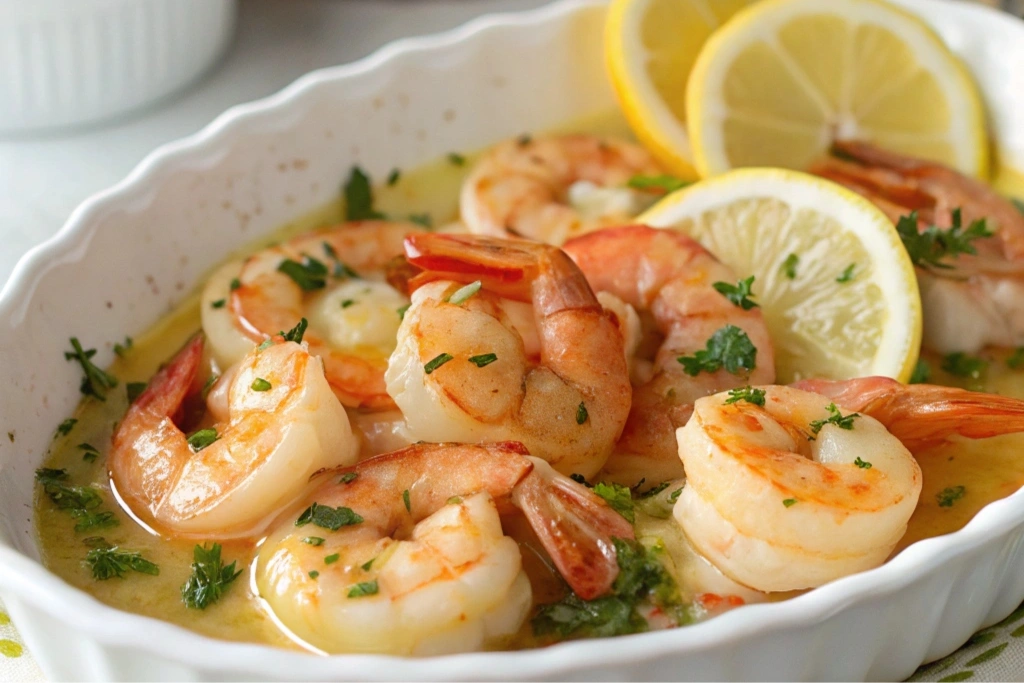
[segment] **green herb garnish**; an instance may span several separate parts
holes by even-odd
[[[390,172],[387,178],[386,182],[389,187],[395,185],[399,180],[401,174],[399,168],[393,168]]]
[[[36,482],[42,485],[45,493],[59,509],[68,510],[90,510],[99,506],[103,501],[101,494],[98,490],[90,486],[71,486],[66,483],[68,478],[67,471],[62,469],[39,468],[35,474]]]
[[[445,299],[445,301],[456,305],[462,304],[480,291],[482,283],[478,280],[464,286],[458,289]]]
[[[459,496],[452,496],[446,500],[446,504],[461,504],[464,500]]]
[[[286,332],[278,333],[282,336],[284,341],[289,342],[301,343],[308,326],[308,322],[306,318],[302,317],[297,325]]]
[[[339,483],[348,484],[355,480],[358,476],[358,472],[348,472],[340,476]]]
[[[215,427],[198,430],[187,437],[187,441],[191,449],[196,453],[210,446],[220,438]]]
[[[672,492],[667,500],[671,504],[675,504],[682,492],[683,488],[684,487],[680,487]]]
[[[101,453],[95,447],[87,443],[80,443],[77,447],[78,449],[83,451],[83,460],[90,462],[95,462],[95,461]]]
[[[369,582],[361,582],[354,585],[350,588],[346,597],[353,598],[363,597],[377,594],[379,591],[378,580],[374,580]]]
[[[900,218],[895,227],[912,262],[916,266],[944,269],[952,268],[950,264],[944,263],[943,259],[954,258],[961,254],[977,254],[976,249],[972,243],[974,240],[990,237],[994,234],[988,229],[985,219],[979,219],[972,222],[967,228],[963,229],[960,209],[956,209],[951,212],[951,226],[948,230],[932,225],[920,232],[918,228],[918,217],[916,211]]]
[[[119,382],[116,378],[93,364],[91,359],[96,353],[95,349],[84,350],[77,338],[71,336],[70,341],[73,351],[64,353],[66,360],[74,360],[80,364],[84,374],[80,387],[81,394],[92,396],[102,401],[105,400],[107,391],[116,387]]]
[[[310,536],[302,538],[302,542],[308,544],[312,546],[318,546],[322,545],[325,541],[325,539],[321,537]]]
[[[858,468],[865,469],[872,469],[872,463],[863,460],[859,457],[857,457],[854,463]]]
[[[793,498],[788,498],[790,499],[784,499],[782,502],[785,507],[788,508],[794,505],[798,502],[797,499]]]
[[[268,391],[272,388],[272,384],[266,379],[257,377],[253,381],[251,385],[251,390],[258,392],[264,392]]]
[[[578,425],[582,425],[588,420],[589,414],[584,402],[582,400],[577,407],[576,416],[576,421]]]
[[[956,352],[945,356],[941,366],[943,370],[955,376],[976,379],[980,379],[988,367],[988,362],[983,359],[960,352]]]
[[[312,570],[308,572],[308,576],[313,579],[315,580],[319,577],[320,573],[320,572],[316,570]]]
[[[61,422],[57,427],[56,434],[62,436],[67,436],[76,424],[77,424],[78,420],[74,418],[68,418]]]
[[[478,367],[484,367],[496,361],[498,357],[493,353],[486,353],[488,354],[477,355],[469,357],[469,362],[473,363]]]
[[[211,302],[211,308],[218,309],[223,308],[226,304],[226,298],[221,298]]]
[[[402,494],[403,503],[407,511],[411,513],[411,509],[410,492],[408,489],[405,489]]]
[[[325,288],[329,271],[324,263],[308,255],[304,255],[302,262],[286,259],[279,264],[277,270],[283,273],[293,280],[303,291],[313,291]]]
[[[753,296],[751,287],[756,277],[752,275],[747,278],[738,281],[736,285],[732,285],[726,282],[717,282],[713,283],[713,288],[732,303],[743,310],[750,310],[755,307],[759,307],[759,305],[747,297]]]
[[[635,516],[634,505],[630,489],[624,486],[618,484],[601,482],[596,484],[593,488],[594,493],[606,501],[610,507],[632,524],[635,523]]]
[[[127,382],[125,386],[126,388],[126,396],[129,404],[134,403],[137,398],[147,389],[147,382]]]
[[[315,502],[306,509],[295,522],[295,526],[299,527],[311,523],[319,527],[335,531],[344,526],[355,525],[364,522],[363,518],[348,507],[342,507],[332,508]]]
[[[729,398],[725,399],[725,404],[734,404],[740,401],[744,401],[761,407],[765,406],[765,398],[766,392],[762,389],[757,389],[750,386],[731,390],[728,392]]]
[[[130,350],[133,346],[133,339],[127,335],[123,343],[114,343],[113,349],[115,354],[120,357],[124,357],[128,350]]]
[[[861,416],[857,413],[852,413],[846,416],[842,415],[839,409],[834,403],[830,403],[827,407],[830,417],[819,420],[815,420],[810,423],[810,428],[813,434],[817,435],[826,424],[834,425],[845,430],[853,430],[854,426],[853,422],[857,418]],[[813,440],[812,436],[809,440]]]
[[[352,221],[384,219],[385,215],[373,209],[374,199],[371,184],[369,178],[359,166],[353,166],[348,179],[343,186],[343,194],[345,201],[345,214],[346,220]]]
[[[716,331],[708,341],[704,350],[698,351],[692,356],[681,356],[676,359],[683,366],[686,373],[691,376],[696,376],[702,372],[713,373],[724,367],[730,373],[739,374],[741,370],[751,371],[756,368],[756,349],[745,332],[738,327],[729,324]]]
[[[110,546],[104,542],[109,547],[95,547],[87,553],[85,561],[95,580],[107,580],[113,578],[122,578],[129,570],[150,575],[159,575],[159,566],[143,558],[140,553],[120,551],[116,546]],[[94,539],[98,541],[103,539]]]
[[[181,589],[182,599],[187,607],[195,609],[204,609],[218,600],[229,585],[241,574],[241,570],[235,570],[236,562],[225,566],[221,558],[221,544],[213,543],[210,548],[196,544],[193,550],[192,574]]]
[[[74,528],[75,532],[80,532],[95,529],[114,527],[119,525],[119,521],[113,512],[107,511],[96,511],[81,509],[74,509],[70,511],[70,515],[77,520]]]
[[[852,281],[854,278],[854,270],[856,266],[856,263],[852,263],[844,269],[844,271],[834,280],[838,283],[846,283]]]
[[[407,304],[395,310],[401,318],[399,319],[404,321],[405,315],[409,308],[410,308],[411,304]]]
[[[241,287],[240,279],[236,277],[231,280],[229,288],[231,292],[235,291]]]
[[[466,160],[464,156],[460,154],[452,152],[447,155],[447,158],[449,162],[456,166],[463,166]]]
[[[781,269],[786,277],[791,280],[795,279],[796,275],[796,269],[799,263],[799,256],[795,253],[790,253],[783,262]]]
[[[452,360],[453,356],[447,353],[441,353],[424,365],[424,372],[429,375],[444,364]]]
[[[964,497],[966,493],[966,488],[961,485],[958,486],[948,487],[936,494],[936,498],[940,507],[950,507],[958,500]]]
[[[653,175],[638,174],[631,177],[626,183],[629,188],[648,192],[654,191],[660,194],[668,194],[684,187],[691,185],[693,181],[687,181],[669,174]]]
[[[340,559],[340,555],[338,552],[333,554],[329,555],[324,558],[324,562],[327,566],[336,562]]]
[[[913,372],[909,381],[910,384],[916,384],[927,383],[931,377],[931,368],[927,361],[923,359],[918,359]]]

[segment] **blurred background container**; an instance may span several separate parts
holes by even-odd
[[[236,0],[0,0],[0,133],[37,131],[99,121],[149,104],[191,83],[215,62],[229,42],[234,28]]]

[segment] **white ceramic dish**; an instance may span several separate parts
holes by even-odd
[[[87,346],[98,346],[101,365],[111,360],[110,343],[149,327],[231,251],[332,197],[350,166],[358,161],[376,176],[457,150],[472,150],[497,139],[551,127],[612,106],[601,55],[602,4],[596,1],[566,0],[529,14],[483,18],[449,34],[397,43],[356,64],[312,73],[274,97],[230,110],[197,135],[154,151],[124,182],[81,205],[56,237],[21,260],[0,297],[0,430],[12,436],[0,440],[0,594],[46,674],[53,679],[528,679],[899,679],[959,646],[978,628],[1003,618],[1024,599],[1024,491],[986,507],[962,532],[918,543],[879,569],[844,579],[787,602],[745,607],[696,626],[643,635],[569,643],[537,651],[461,655],[418,660],[371,656],[323,657],[205,638],[169,624],[113,610],[41,568],[30,521],[33,479],[57,425],[79,401],[77,369],[61,358],[69,336],[78,335]],[[968,62],[982,85],[1005,156],[1024,161],[1024,89],[1010,89],[1009,66],[1024,64],[1024,24],[991,11],[946,0],[903,0],[906,6],[921,13]]]

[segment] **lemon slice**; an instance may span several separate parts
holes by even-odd
[[[605,34],[605,52],[612,83],[626,118],[640,141],[672,171],[685,178],[696,177],[685,123],[685,94],[691,69],[702,46],[712,32],[738,11],[757,0],[614,0],[608,11]]]
[[[677,229],[699,241],[742,278],[754,275],[753,292],[763,311],[775,349],[778,380],[781,384],[809,377],[840,379],[880,374],[907,382],[915,366],[921,338],[922,316],[917,282],[912,264],[892,224],[873,204],[844,188],[820,178],[784,169],[739,169],[699,183],[671,195],[637,219],[654,227]]]
[[[695,165],[704,177],[742,166],[778,166],[805,170],[836,139],[863,139],[893,151],[934,160],[979,178],[987,175],[988,149],[982,101],[965,67],[917,16],[877,0],[764,0],[737,15],[707,41],[694,66],[687,88],[687,117]]]

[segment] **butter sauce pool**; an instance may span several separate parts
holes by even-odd
[[[180,590],[190,576],[193,548],[204,538],[164,539],[135,522],[118,504],[106,471],[105,457],[115,428],[127,408],[126,383],[146,381],[200,328],[199,293],[192,294],[159,324],[136,338],[131,348],[109,368],[120,382],[104,402],[85,398],[73,415],[78,421],[67,434],[56,437],[44,467],[67,470],[71,485],[93,485],[104,493],[103,510],[112,511],[120,523],[116,526],[76,533],[74,518],[51,503],[38,486],[35,502],[35,523],[43,564],[68,582],[116,608],[169,621],[205,635],[236,641],[251,641],[292,648],[302,647],[277,626],[255,593],[251,579],[258,543],[251,541],[222,541],[224,563],[236,561],[243,572],[216,603],[203,610],[186,608]],[[919,505],[896,552],[916,541],[961,529],[986,503],[1008,496],[1024,484],[1024,435],[1017,434],[977,442],[959,441],[916,454],[925,478]],[[410,172],[402,169],[395,183],[378,182],[374,190],[376,208],[395,217],[429,213],[435,227],[442,228],[457,218],[459,188],[474,158],[444,158]],[[126,551],[138,552],[161,568],[158,577],[129,572],[123,579],[95,580],[83,561],[89,549],[82,540],[96,535]],[[692,582],[700,564],[671,520],[661,520],[638,511],[638,537],[661,539],[675,567],[684,601],[696,598]],[[558,600],[564,593],[563,584],[550,567],[524,522],[512,519],[505,530],[520,542],[525,568],[533,584],[536,604]],[[980,379],[964,380],[935,369],[931,381],[1024,398],[1024,370],[1015,371],[1006,366],[1006,352],[991,352],[989,370]],[[343,207],[340,199],[284,226],[268,238],[239,252],[243,255],[307,231],[328,227],[343,220]],[[571,130],[626,136],[625,126],[616,114],[572,125]],[[528,620],[515,643],[503,645],[515,648],[535,646]],[[963,495],[950,503],[943,492],[963,486]],[[101,454],[90,462],[81,444],[93,445]],[[87,348],[100,340],[82,339]],[[939,368],[939,360],[931,358],[932,368]]]

